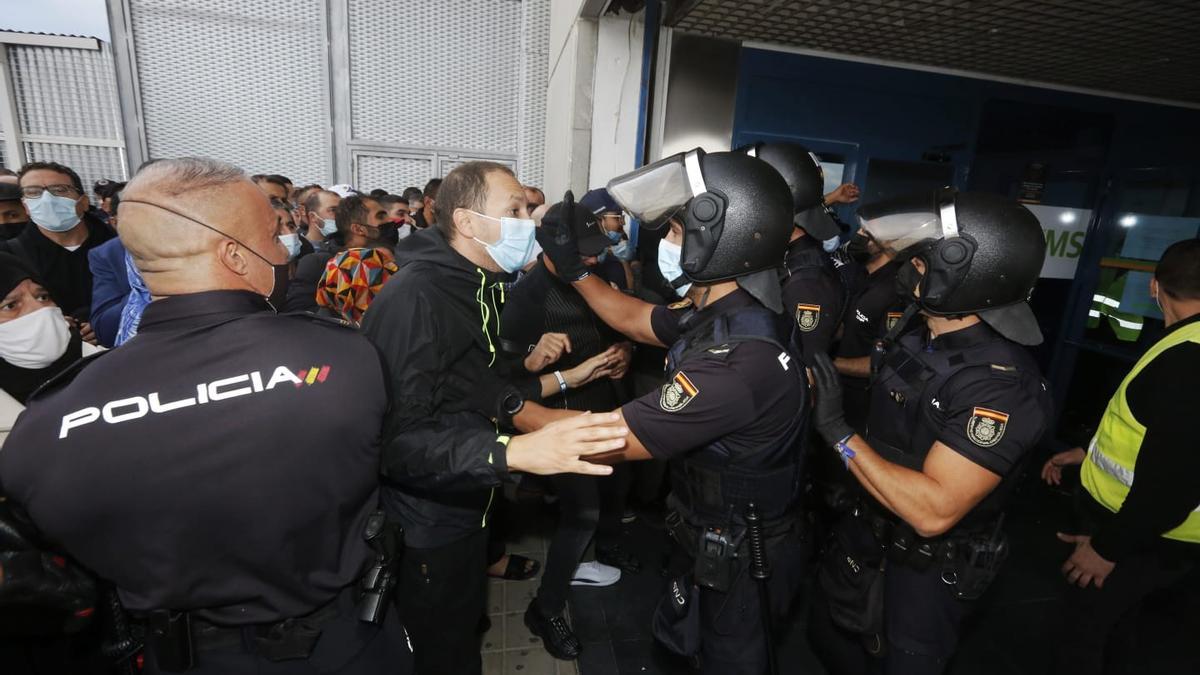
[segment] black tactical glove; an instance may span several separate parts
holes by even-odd
[[[818,353],[814,356],[812,370],[816,391],[816,398],[812,419],[817,430],[825,441],[832,446],[856,432],[845,420],[842,388],[839,374],[829,356],[824,353]]]
[[[546,212],[536,233],[536,239],[546,255],[553,263],[557,276],[570,283],[586,278],[590,274],[582,261],[575,233],[575,218],[585,217],[586,213],[580,214],[576,211],[583,208],[576,205],[571,191],[567,191],[562,202],[555,204]]]

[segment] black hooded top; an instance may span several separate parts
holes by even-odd
[[[383,472],[392,489],[384,489],[384,506],[404,525],[407,545],[429,549],[455,542],[484,528],[495,488],[508,478],[505,434],[471,401],[472,391],[500,391],[509,374],[499,356],[500,310],[507,275],[481,269],[453,250],[437,228],[418,231],[402,241],[397,251],[398,272],[393,275],[364,316],[361,331],[379,348],[389,372],[392,404],[384,435]],[[524,375],[519,385],[527,400],[537,398],[536,380]]]

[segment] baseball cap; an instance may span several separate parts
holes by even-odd
[[[611,212],[621,213],[622,209],[616,201],[605,188],[598,188],[589,191],[580,199],[578,203],[592,213],[598,215]]]

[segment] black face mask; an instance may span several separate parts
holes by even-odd
[[[289,265],[285,263],[283,264],[271,264],[273,271],[273,287],[267,299],[277,313],[282,311],[287,297],[287,293],[289,282]]]
[[[399,239],[398,224],[392,220],[379,226],[380,236],[380,241],[394,247],[398,243]]]
[[[910,260],[900,266],[895,278],[895,288],[898,295],[906,301],[910,302],[916,299],[916,290],[922,281],[922,276]]]
[[[864,264],[870,261],[874,256],[870,250],[870,240],[868,236],[856,235],[847,242],[845,247],[846,253],[853,261],[859,264]]]

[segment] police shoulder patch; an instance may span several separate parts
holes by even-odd
[[[676,412],[682,409],[699,394],[699,390],[684,372],[680,371],[673,377],[671,381],[663,385],[660,398],[660,407],[666,412]]]
[[[692,301],[687,298],[678,301],[670,304],[667,306],[669,310],[678,310],[687,308],[692,305]]]
[[[820,304],[809,304],[797,303],[795,313],[795,320],[799,329],[803,332],[812,332],[818,325],[820,320],[821,308]]]
[[[972,443],[985,448],[994,446],[1003,438],[1009,417],[1007,413],[980,407],[975,407],[967,423],[966,429],[968,438]]]
[[[891,331],[903,315],[903,312],[887,312],[886,317],[886,330]]]

